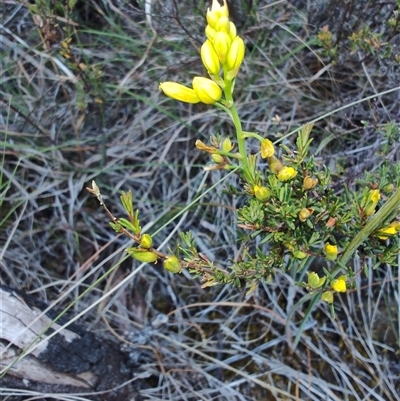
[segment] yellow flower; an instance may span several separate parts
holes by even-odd
[[[327,259],[332,261],[336,260],[336,259],[338,255],[338,249],[337,245],[332,245],[328,243],[325,246],[325,251],[326,257]]]
[[[225,32],[216,32],[216,33],[213,39],[213,46],[218,56],[219,60],[222,64],[225,64],[229,48],[232,42],[230,36]]]
[[[193,88],[198,97],[200,101],[206,104],[213,104],[220,100],[222,96],[222,91],[220,87],[216,83],[210,79],[202,77],[195,77],[192,82]]]
[[[342,292],[342,293],[346,292],[346,284],[347,276],[343,275],[344,276],[341,276],[337,279],[332,280],[331,282],[331,286],[334,291],[338,292]]]
[[[237,71],[243,61],[245,53],[245,46],[244,42],[242,38],[238,36],[236,36],[230,46],[228,52],[226,60],[226,64],[228,69],[228,71],[236,71],[236,75],[237,75]]]
[[[263,202],[269,199],[270,195],[271,194],[269,189],[263,186],[254,185],[254,194],[257,199]]]
[[[313,213],[313,209],[307,208],[302,208],[298,214],[299,219],[301,222],[305,222],[311,215]]]
[[[261,156],[263,159],[268,158],[273,156],[275,151],[273,143],[268,139],[264,139],[261,143]]]
[[[378,189],[374,189],[367,192],[364,196],[361,202],[361,208],[363,209],[364,213],[365,216],[369,216],[375,213],[375,209],[381,196],[379,191]]]
[[[200,102],[200,99],[194,90],[178,83],[172,82],[164,82],[160,83],[159,87],[164,93],[164,94],[173,99],[188,103],[196,103]]]
[[[388,226],[377,231],[375,234],[378,238],[382,240],[386,240],[390,237],[396,235],[399,230],[400,232],[400,222],[394,221]]]
[[[220,62],[212,44],[210,40],[206,40],[202,46],[201,49],[201,57],[203,64],[207,70],[210,75],[218,75],[220,70]]]
[[[297,174],[296,170],[292,167],[284,166],[279,171],[277,175],[278,180],[284,182],[288,181],[296,176]]]

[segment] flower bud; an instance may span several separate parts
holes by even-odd
[[[269,189],[267,187],[255,185],[254,188],[254,194],[256,198],[262,202],[267,201],[270,197],[271,193]]]
[[[229,35],[232,41],[236,38],[237,34],[237,30],[235,25],[231,20],[230,22]]]
[[[220,87],[216,83],[210,79],[202,77],[195,77],[192,82],[193,88],[198,97],[200,101],[206,104],[213,104],[220,100],[222,96],[222,91]]]
[[[363,209],[364,213],[365,216],[369,216],[375,213],[375,209],[381,196],[379,190],[375,189],[374,190],[370,190],[364,195],[362,200],[361,203],[361,209]]]
[[[347,276],[343,275],[344,276],[341,276],[337,279],[332,280],[331,282],[331,286],[334,291],[338,292],[342,292],[342,293],[346,292],[346,284]]]
[[[308,190],[312,189],[313,188],[317,185],[318,181],[318,179],[314,177],[306,176],[303,181],[303,189]]]
[[[275,152],[275,149],[273,143],[268,139],[264,139],[261,143],[261,156],[263,159],[268,158],[273,156]]]
[[[297,250],[293,252],[293,256],[297,259],[300,259],[301,260],[307,257],[308,256],[305,252],[298,250]]]
[[[336,259],[338,255],[338,249],[337,245],[334,245],[327,243],[324,248],[326,257],[327,259],[332,261],[336,260]]]
[[[243,61],[245,52],[245,46],[244,42],[242,38],[238,36],[236,36],[230,46],[227,55],[226,59],[226,63],[228,68],[228,71],[234,70],[238,70],[240,66]]]
[[[157,261],[158,257],[155,253],[147,250],[148,249],[136,248],[129,248],[125,250],[130,256],[137,260],[141,262],[149,263],[153,263]]]
[[[326,280],[326,276],[319,278],[319,276],[317,273],[313,272],[312,272],[308,274],[308,284],[311,288],[315,289],[320,287],[324,284]]]
[[[210,75],[218,75],[220,71],[220,63],[217,55],[210,40],[206,40],[202,46],[201,49],[201,57],[203,64],[207,70]]]
[[[279,171],[277,175],[278,180],[284,182],[288,181],[296,176],[297,174],[296,170],[292,167],[284,166]]]
[[[221,147],[223,152],[229,152],[233,149],[233,145],[230,139],[229,138],[225,138],[222,143],[222,145]]]
[[[301,222],[305,222],[312,214],[313,213],[313,209],[307,208],[302,208],[298,214],[299,219]]]
[[[220,17],[215,26],[215,30],[218,32],[226,32],[228,35],[230,32],[230,22],[228,17]]]
[[[214,155],[213,153],[211,157],[213,161],[217,164],[223,164],[225,163],[225,159],[222,155],[215,153]]]
[[[389,183],[391,184],[387,184],[383,189],[382,187],[382,191],[386,194],[389,194],[393,192],[394,188],[394,184],[393,183]]]
[[[182,269],[182,266],[180,261],[176,256],[172,255],[173,256],[168,256],[164,261],[164,268],[168,271],[172,273],[180,273]]]
[[[334,300],[333,293],[330,291],[325,291],[321,296],[322,301],[329,303],[327,304],[332,304]]]
[[[205,35],[209,41],[210,40],[212,43],[216,33],[216,30],[209,25],[207,25],[205,29]]]
[[[159,87],[164,93],[164,94],[173,99],[188,103],[197,103],[201,101],[198,96],[194,90],[178,83],[172,82],[164,82],[160,83]]]
[[[153,242],[151,235],[146,233],[141,236],[140,243],[141,247],[144,248],[148,249],[149,248],[152,246]]]
[[[283,165],[279,159],[274,156],[272,156],[267,158],[268,163],[270,168],[273,173],[278,174],[279,172],[283,167]]]
[[[216,32],[216,33],[213,40],[213,46],[217,54],[219,59],[222,64],[225,64],[229,48],[231,44],[231,40],[229,35],[225,32]]]

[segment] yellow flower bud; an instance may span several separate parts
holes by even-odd
[[[275,149],[273,143],[268,139],[264,139],[261,143],[261,156],[263,159],[268,158],[273,156],[275,152]]]
[[[254,188],[254,194],[257,199],[263,202],[268,200],[270,197],[271,193],[269,189],[267,187],[255,185]]]
[[[216,32],[216,30],[209,25],[207,25],[205,29],[205,35],[209,41],[210,40],[212,42],[215,36]]]
[[[298,214],[299,219],[301,222],[305,222],[312,214],[313,213],[313,209],[307,208],[302,208]]]
[[[283,167],[283,165],[279,159],[274,156],[270,157],[268,157],[267,160],[270,168],[273,173],[278,174],[279,172]]]
[[[216,32],[216,33],[213,40],[213,46],[217,54],[219,59],[222,64],[225,64],[229,48],[231,44],[231,40],[229,35],[225,32]]]
[[[209,8],[208,7],[206,16],[208,24],[214,28],[218,20],[222,17],[228,17],[229,15],[228,6],[227,8],[226,0],[224,0],[224,4],[222,7],[219,3],[218,0],[213,0],[212,2],[211,9]]]
[[[363,209],[364,213],[365,216],[369,216],[375,213],[375,209],[381,196],[379,191],[378,189],[374,189],[367,192],[364,196],[361,202],[361,209]]]
[[[393,221],[390,225],[390,226],[395,228],[396,232],[400,232],[400,221],[394,220],[396,221]]]
[[[230,139],[229,138],[225,138],[222,143],[222,150],[225,152],[229,152],[233,149],[233,145]]]
[[[228,17],[220,17],[215,26],[215,30],[219,32],[225,32],[229,34],[230,30],[230,22]]]
[[[213,153],[211,157],[213,161],[217,164],[223,164],[225,163],[225,159],[222,155],[218,154],[215,153],[214,155]]]
[[[237,30],[235,25],[231,20],[230,22],[229,35],[232,41],[234,40],[237,35]]]
[[[198,96],[194,90],[178,83],[172,82],[164,82],[160,83],[159,87],[164,93],[164,94],[173,99],[188,103],[197,103],[201,101]]]
[[[324,284],[326,280],[326,276],[320,278],[318,274],[314,272],[310,272],[312,273],[308,273],[308,284],[311,288],[315,289],[320,287]]]
[[[342,293],[346,292],[346,284],[347,276],[343,275],[344,276],[341,276],[337,279],[332,280],[331,282],[331,286],[334,291],[338,292],[342,292]]]
[[[334,245],[327,243],[324,248],[326,256],[327,259],[332,261],[336,260],[336,259],[338,255],[338,249],[337,245]]]
[[[330,291],[325,291],[321,296],[322,301],[329,303],[327,304],[332,304],[334,300],[334,297],[332,292]]]
[[[146,248],[146,249],[151,247],[153,243],[153,241],[151,235],[146,233],[142,235],[140,240],[140,244],[142,248]]]
[[[164,268],[168,271],[172,273],[180,273],[182,269],[182,266],[180,261],[176,256],[172,255],[173,256],[168,256],[164,261]]]
[[[283,244],[285,247],[287,249],[292,252],[294,251],[294,248],[293,244],[292,244],[289,242],[283,242]]]
[[[277,175],[278,180],[284,182],[288,181],[296,176],[297,174],[296,170],[292,167],[284,166],[279,171]]]
[[[297,250],[293,252],[293,256],[297,259],[300,259],[301,260],[307,257],[308,256],[305,252],[298,250]]]
[[[303,189],[308,190],[312,189],[313,188],[317,185],[318,181],[318,179],[314,177],[306,176],[303,181]]]
[[[243,61],[245,52],[245,45],[243,40],[240,36],[236,36],[230,46],[228,52],[226,60],[227,68],[228,66],[228,71],[237,70],[238,70],[240,66]]]
[[[158,257],[155,253],[147,250],[148,249],[136,248],[129,248],[125,250],[130,256],[137,260],[141,262],[149,263],[153,263],[157,261]]]
[[[202,46],[201,49],[201,57],[203,64],[207,70],[210,75],[218,75],[220,70],[220,62],[211,42],[207,39]]]
[[[210,79],[202,77],[195,77],[192,82],[193,88],[198,97],[200,101],[206,104],[213,104],[220,100],[222,96],[222,91],[220,87],[216,83]]]

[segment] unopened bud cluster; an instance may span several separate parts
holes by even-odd
[[[245,47],[243,39],[237,36],[236,28],[233,22],[229,20],[229,11],[225,0],[222,7],[217,0],[213,0],[212,5],[207,11],[207,25],[205,32],[207,38],[201,48],[201,59],[211,79],[202,77],[194,77],[192,84],[192,88],[173,82],[165,82],[160,84],[160,88],[167,96],[180,101],[188,103],[196,103],[201,102],[207,104],[213,104],[219,101],[222,97],[222,90],[226,87],[227,81],[232,81],[237,75],[245,53]],[[223,80],[220,74],[222,69],[223,73]]]

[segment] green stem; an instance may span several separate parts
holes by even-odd
[[[400,204],[400,186],[395,192],[379,211],[373,216],[361,230],[352,240],[344,252],[339,259],[336,266],[331,272],[332,276],[336,275],[341,271],[342,267],[346,264],[353,254],[361,244],[395,212],[396,208],[399,208]]]

